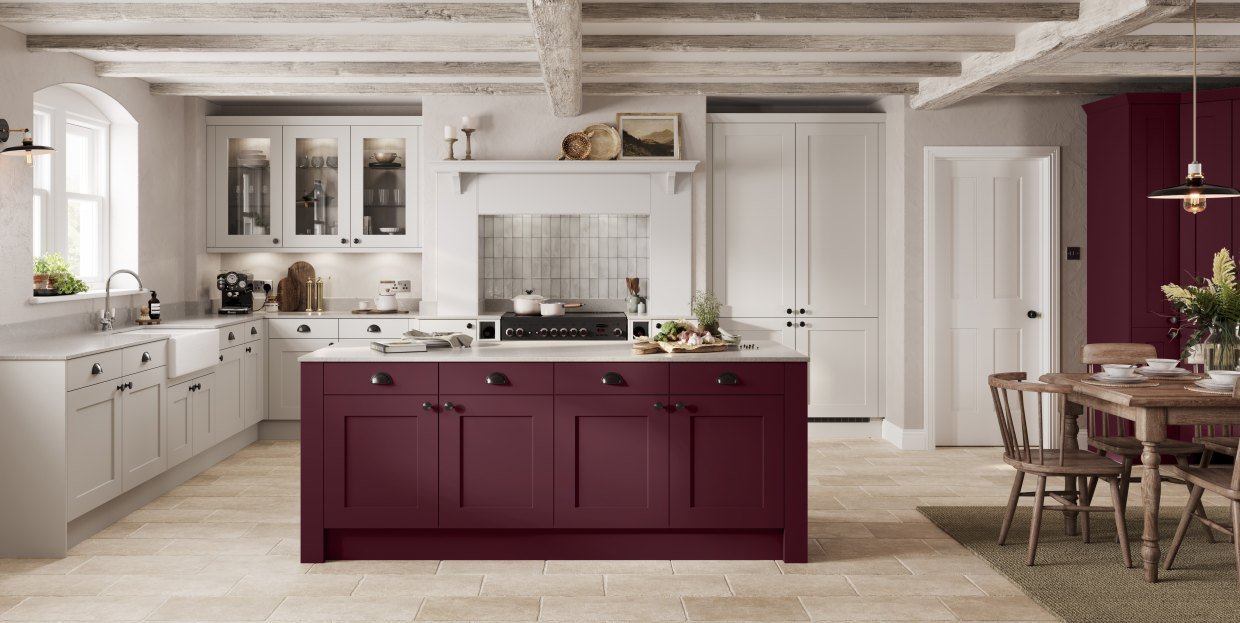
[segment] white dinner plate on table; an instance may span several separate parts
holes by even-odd
[[[1144,366],[1137,369],[1137,373],[1152,377],[1177,377],[1187,375],[1192,375],[1191,371],[1186,369],[1177,367],[1168,369],[1154,369],[1147,366]]]
[[[1223,383],[1218,383],[1208,378],[1195,381],[1194,384],[1205,389],[1212,391],[1232,393],[1233,388],[1231,385]]]
[[[1132,384],[1136,384],[1148,382],[1147,379],[1137,375],[1122,378],[1110,376],[1103,372],[1099,372],[1090,377],[1092,380],[1100,382],[1121,385]]]

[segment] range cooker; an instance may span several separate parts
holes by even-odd
[[[500,340],[628,340],[627,318],[625,314],[616,312],[570,312],[560,316],[524,316],[509,312],[500,317]]]

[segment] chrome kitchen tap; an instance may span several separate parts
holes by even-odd
[[[137,280],[139,289],[143,288],[141,280],[137,273],[131,270],[125,269],[118,269],[109,276],[105,283],[105,302],[104,307],[100,313],[100,331],[111,331],[115,315],[114,311],[110,306],[110,286],[112,278],[121,273],[132,275]]]

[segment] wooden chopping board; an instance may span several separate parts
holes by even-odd
[[[306,286],[306,282],[316,276],[314,267],[307,262],[298,261],[290,265],[287,272],[288,276],[280,281],[278,295],[280,311],[304,311],[306,307],[308,294]]]

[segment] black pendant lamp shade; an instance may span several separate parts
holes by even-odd
[[[24,156],[28,165],[33,164],[33,155],[48,154],[55,152],[53,147],[33,144],[33,140],[29,135],[30,129],[18,129],[12,131],[26,133],[22,140],[20,145],[8,147],[0,151],[0,156]],[[6,120],[0,118],[0,143],[6,143],[10,136],[10,129]]]

